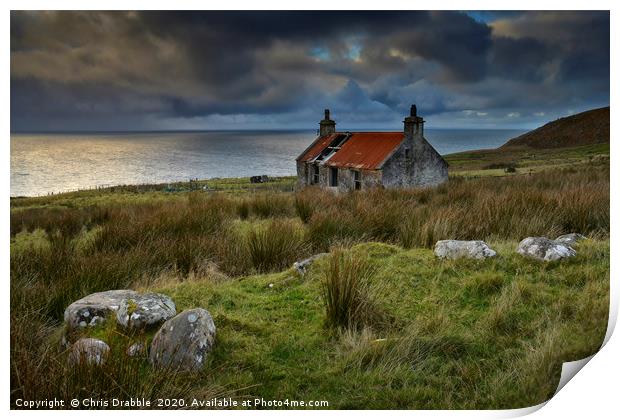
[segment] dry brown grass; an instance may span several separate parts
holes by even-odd
[[[395,243],[408,247],[431,247],[440,239],[486,239],[493,238],[519,240],[527,236],[545,236],[554,237],[562,233],[579,232],[589,235],[609,232],[609,172],[598,170],[564,170],[538,174],[496,179],[488,178],[467,181],[455,179],[440,187],[433,189],[390,191],[379,190],[339,195],[330,201],[325,199],[329,192],[314,191],[315,198],[322,203],[313,212],[308,224],[311,237],[317,247],[326,247],[332,239],[345,237],[358,240],[370,239]]]

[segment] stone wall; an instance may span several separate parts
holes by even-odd
[[[338,191],[351,191],[355,189],[354,176],[355,178],[354,171],[360,171],[361,189],[363,190],[380,187],[382,183],[382,175],[380,170],[358,170],[346,168],[338,168]],[[329,185],[327,182],[325,185]]]
[[[414,138],[412,154],[414,162],[413,165],[413,175],[411,184],[415,186],[435,186],[448,181],[448,166],[444,159],[439,154],[423,137],[419,137],[419,140]]]
[[[388,188],[416,187],[418,186],[423,187],[434,186],[442,183],[448,180],[448,169],[447,164],[443,159],[425,139],[420,134],[409,137],[402,143],[392,156],[390,156],[383,166],[383,185]],[[406,149],[410,149],[407,157]]]
[[[327,188],[343,192],[346,191],[354,190],[354,170],[347,168],[338,168],[338,187],[330,187],[330,167],[319,165],[319,181],[318,185]],[[380,170],[360,170],[360,177],[363,189],[373,188],[381,186],[382,175]],[[297,184],[298,188],[302,188],[311,184],[312,164],[297,162]]]
[[[312,185],[313,164],[302,162],[297,162],[297,184],[298,188],[302,188],[306,186]],[[321,165],[319,165],[319,181],[318,185],[326,187],[330,186],[329,185],[329,168]]]
[[[382,177],[383,175],[381,170],[365,170],[361,172],[362,185],[362,189],[367,189],[374,188],[383,187],[382,182]]]
[[[298,161],[296,162],[297,182],[297,188],[302,188],[308,185],[308,173],[307,171],[309,170],[308,165],[303,162]]]
[[[383,184],[386,188],[402,188],[411,185],[413,169],[413,160],[411,152],[412,148],[411,141],[404,141],[388,160],[384,163],[383,170],[383,176],[382,180]],[[405,155],[405,150],[408,147],[410,151],[409,159]]]

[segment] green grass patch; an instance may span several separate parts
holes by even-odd
[[[290,271],[249,277],[221,284],[205,283],[176,284],[157,289],[172,296],[181,309],[199,306],[209,308],[218,324],[218,342],[210,366],[226,366],[224,377],[216,380],[217,385],[251,389],[251,395],[268,399],[328,399],[332,408],[515,408],[536,404],[551,396],[556,387],[562,362],[584,357],[598,350],[606,329],[608,297],[603,291],[609,286],[608,241],[590,241],[581,247],[578,258],[557,264],[546,264],[524,259],[513,252],[516,242],[498,244],[502,251],[496,259],[484,261],[438,261],[429,250],[409,250],[377,244],[364,244],[345,251],[349,256],[362,255],[376,269],[371,278],[384,291],[376,296],[374,303],[393,318],[393,322],[380,328],[345,329],[335,336],[326,323],[325,304],[321,296],[323,276],[329,276],[334,263],[327,261],[315,266],[303,280]],[[577,271],[582,283],[569,286],[559,280],[566,276],[574,277]],[[557,314],[553,309],[559,300],[563,306]],[[527,374],[519,373],[525,366]]]

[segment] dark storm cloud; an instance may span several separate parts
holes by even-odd
[[[529,47],[515,48],[508,46],[503,46],[506,54],[511,52],[528,54],[528,48],[535,50],[539,57],[532,57],[532,61],[541,63],[550,62],[556,63],[555,73],[549,72],[549,77],[557,77],[565,81],[589,79],[609,79],[610,48],[609,12],[531,12],[522,15],[515,19],[498,20],[495,24],[496,31],[518,40],[523,41],[527,39],[530,43]],[[519,56],[515,56],[515,62],[520,62]],[[540,48],[547,48],[543,52]]]
[[[546,75],[545,67],[553,58],[553,51],[544,43],[534,38],[529,37],[517,38],[512,38],[503,36],[499,36],[494,39],[493,46],[490,56],[490,67],[495,75],[500,77],[538,82],[542,81]]]
[[[460,113],[480,119],[492,115],[498,123],[514,124],[514,115],[526,115],[528,108],[560,113],[562,108],[605,104],[609,99],[609,14],[605,12],[509,12],[476,14],[472,12],[394,12],[12,12],[11,17],[11,121],[13,130],[77,128],[84,129],[183,128],[188,121],[209,128],[214,121],[245,116],[254,122],[264,120],[280,126],[314,124],[306,119],[327,105],[354,124],[360,121],[396,121],[415,99],[427,115]]]
[[[404,51],[408,52],[413,55],[419,55],[423,58],[441,63],[451,74],[455,78],[460,81],[479,80],[485,76],[485,65],[486,55],[491,45],[491,29],[484,24],[475,21],[465,14],[457,13],[437,13],[431,14],[432,18],[422,27],[412,31],[403,31],[398,40]]]

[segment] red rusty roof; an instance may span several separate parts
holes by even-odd
[[[335,133],[323,137],[319,137],[296,159],[299,161],[308,161],[314,159],[339,135],[344,133]]]
[[[336,153],[325,162],[325,165],[330,166],[363,169],[379,169],[385,161],[404,139],[404,132],[354,132]],[[331,135],[319,138],[302,154],[298,160],[305,161],[309,161],[315,158],[334,140],[337,135],[346,133],[336,133]]]

